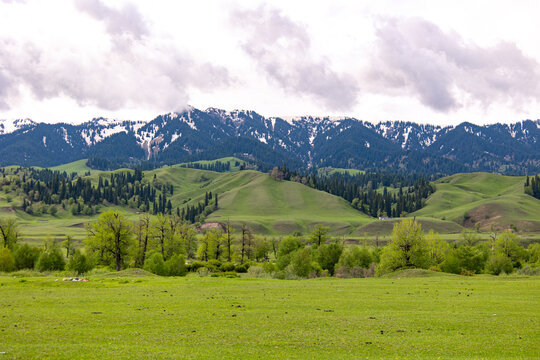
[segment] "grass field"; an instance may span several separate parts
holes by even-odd
[[[540,277],[467,277],[437,274],[426,277],[407,277],[416,273],[402,272],[388,278],[346,279],[325,278],[297,281],[245,278],[238,279],[189,277],[175,278],[93,275],[87,283],[62,282],[51,276],[22,278],[10,276],[0,276],[0,355],[1,359],[171,359],[381,359],[537,359],[540,352]]]

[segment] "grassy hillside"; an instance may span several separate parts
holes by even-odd
[[[99,172],[99,170],[96,170],[92,169],[86,165],[87,159],[83,159],[73,162],[49,168],[54,171],[54,170],[63,172],[72,173],[84,174],[88,172],[93,173]]]
[[[435,182],[437,190],[428,199],[425,207],[411,215],[450,221],[469,227],[474,227],[477,222],[482,229],[488,230],[493,226],[498,229],[507,228],[514,224],[520,232],[540,232],[540,201],[524,193],[523,185],[525,181],[525,177],[513,177],[487,173],[470,173],[468,174],[458,174],[443,178]]]
[[[350,234],[356,227],[374,220],[354,209],[343,199],[308,187],[298,183],[285,181],[277,181],[265,174],[255,173],[256,175],[242,186],[236,187],[222,194],[220,204],[220,209],[209,217],[209,221],[225,221],[229,219],[234,224],[246,223],[257,232],[264,233],[291,233],[295,232],[308,233],[317,223],[329,226],[334,234]]]
[[[211,215],[207,220],[225,222],[229,219],[236,228],[246,223],[255,233],[273,235],[289,234],[294,232],[309,233],[316,224],[324,224],[330,227],[333,234],[346,235],[351,234],[357,227],[373,220],[350,206],[347,202],[340,198],[308,187],[298,183],[283,181],[276,181],[267,174],[249,170],[223,173],[173,166],[145,172],[143,181],[154,182],[164,184],[168,183],[174,185],[174,194],[170,198],[173,208],[196,204],[204,199],[206,191],[219,194],[219,210]],[[69,234],[81,241],[85,235],[85,223],[93,220],[96,216],[72,215],[69,210],[63,210],[60,206],[56,215],[44,214],[30,215],[18,209],[22,201],[22,197],[13,195],[8,196],[0,190],[0,217],[16,217],[26,240],[39,245],[46,236],[61,238]],[[107,205],[107,209],[116,209],[124,213],[128,218],[136,219],[138,210],[133,208]],[[89,177],[96,185],[100,176],[109,177],[111,172],[95,172]],[[68,171],[67,164],[61,169]],[[114,172],[126,171],[126,169],[119,169]]]

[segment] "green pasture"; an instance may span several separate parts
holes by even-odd
[[[130,273],[91,275],[88,282],[63,282],[61,277],[49,276],[40,277],[0,276],[0,358],[6,359],[320,359],[537,359],[540,352],[540,277],[500,277],[482,276],[466,277],[411,270],[397,273],[387,278],[347,279],[325,278],[299,281],[247,278],[234,279],[190,276],[183,278],[140,277]]]
[[[524,193],[525,177],[502,176],[488,173],[471,173],[469,174],[458,174],[443,178],[435,182],[436,190],[427,201],[425,207],[409,216],[413,216],[434,218],[453,222],[471,227],[473,223],[479,223],[481,228],[489,231],[493,225],[496,229],[508,228],[513,224],[520,232],[529,233],[540,233],[540,201]]]

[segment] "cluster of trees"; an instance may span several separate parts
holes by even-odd
[[[343,198],[352,204],[357,209],[373,217],[402,217],[423,207],[427,198],[435,191],[435,187],[421,175],[415,174],[410,175],[370,172],[354,174],[336,172],[331,175],[302,174],[289,170],[285,165],[281,167],[274,167],[270,174],[277,180],[286,180],[300,182],[311,187]],[[434,179],[435,175],[429,178]],[[396,191],[389,190],[396,189]]]
[[[490,241],[481,241],[475,231],[465,231],[462,235],[462,240],[455,243],[448,243],[432,230],[426,234],[415,219],[404,219],[394,225],[391,242],[383,248],[370,248],[363,246],[347,245],[329,236],[327,227],[317,225],[309,236],[290,235],[280,239],[255,236],[246,225],[235,230],[230,224],[198,234],[195,228],[175,215],[142,215],[136,222],[131,222],[118,212],[109,211],[100,215],[97,221],[87,224],[87,237],[84,241],[84,252],[75,249],[73,240],[69,236],[60,244],[66,250],[64,255],[59,244],[52,240],[46,240],[42,249],[18,243],[20,236],[16,222],[12,220],[0,220],[0,271],[10,271],[27,268],[48,271],[67,269],[82,274],[99,265],[121,270],[130,267],[138,267],[159,275],[170,276],[181,276],[190,271],[230,274],[242,272],[248,272],[256,276],[266,276],[285,279],[325,276],[348,277],[368,277],[408,268],[427,269],[465,275],[484,273],[497,275],[518,270],[525,274],[538,274],[540,266],[540,243],[534,243],[525,248],[520,245],[518,235],[509,230],[492,237]]]
[[[526,193],[538,199],[540,199],[540,176],[538,175],[537,175],[529,177],[529,176],[526,177],[525,188],[525,193]]]
[[[149,212],[154,215],[159,214],[166,214],[170,215],[174,213],[182,219],[193,223],[197,222],[217,208],[218,204],[218,195],[207,192],[204,199],[198,203],[174,210],[170,198],[174,193],[174,188],[172,184],[159,182],[155,175],[151,182],[144,182],[142,170],[138,169],[127,171],[112,173],[107,177],[99,176],[97,185],[92,183],[91,179],[79,177],[76,173],[69,174],[65,172],[53,171],[47,169],[19,168],[8,170],[2,167],[0,184],[6,191],[24,195],[21,209],[30,214],[48,213],[55,215],[59,210],[58,206],[65,210],[71,211],[73,215],[85,214],[90,215],[97,213],[101,204],[127,205],[142,212]]]
[[[192,163],[182,164],[181,167],[187,168],[191,168],[205,170],[219,172],[225,172],[230,171],[231,166],[230,162],[226,162],[216,161],[215,162],[207,163]],[[240,162],[236,161],[235,166],[240,166]]]

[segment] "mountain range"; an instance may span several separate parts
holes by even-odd
[[[55,124],[39,123],[28,119],[0,120],[0,166],[18,165],[47,167],[86,158],[114,159],[117,163],[149,161],[162,164],[235,156],[269,166],[285,164],[291,168],[326,167],[355,168],[359,169],[451,174],[458,172],[485,171],[506,174],[530,174],[540,172],[540,120],[527,120],[511,124],[496,124],[480,126],[465,122],[458,125],[445,127],[399,121],[388,121],[375,124],[348,117],[315,117],[309,116],[292,118],[264,117],[253,111],[236,110],[232,111],[210,108],[203,111],[190,107],[184,111],[160,115],[148,122],[99,118],[77,125],[62,123]]]

